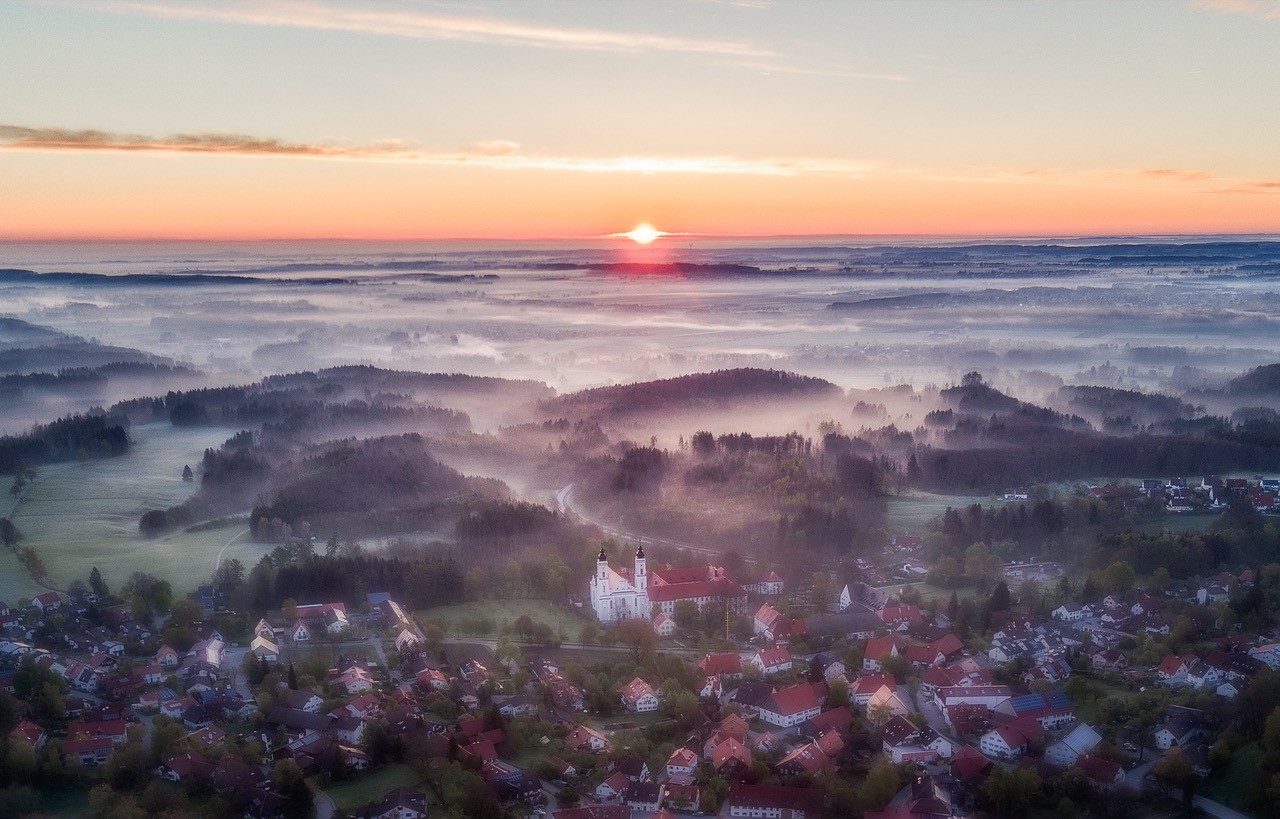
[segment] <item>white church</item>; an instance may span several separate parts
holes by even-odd
[[[673,615],[676,602],[688,599],[700,608],[712,602],[723,602],[735,613],[745,612],[747,603],[747,592],[721,568],[713,566],[674,569],[669,567],[651,576],[648,571],[643,546],[639,546],[635,554],[634,570],[616,571],[610,567],[603,547],[598,556],[596,570],[590,585],[590,598],[593,610],[600,622],[609,623],[634,618],[650,619],[661,613]]]

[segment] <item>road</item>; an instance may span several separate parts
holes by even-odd
[[[924,715],[928,724],[934,731],[958,745],[962,743],[953,734],[941,711],[932,697],[927,695],[921,689],[916,692],[914,700],[917,710]]]
[[[561,650],[586,650],[594,652],[606,652],[631,653],[631,648],[624,646],[606,646],[602,645],[564,642],[557,647]],[[478,638],[446,638],[441,641],[443,645],[482,645],[487,647],[491,650],[496,648],[497,641]],[[660,653],[667,654],[682,654],[701,658],[706,653],[698,649],[684,648],[669,648],[663,647]],[[540,649],[549,647],[537,644],[512,641],[514,645],[524,648]]]
[[[572,505],[574,486],[571,484],[564,487],[555,494],[555,500],[557,511],[574,517],[601,530],[609,536],[625,541],[641,544],[656,544],[671,547],[714,558],[719,558],[725,550],[694,545],[659,537],[650,536],[608,525],[589,518]],[[747,555],[741,555],[743,562],[755,563],[757,558]]]
[[[322,790],[313,790],[313,798],[316,819],[330,819],[336,811],[336,806],[331,797]]]
[[[234,536],[221,546],[213,561],[213,571],[216,572],[222,561],[225,551],[236,541],[250,533],[250,529],[246,529]]]

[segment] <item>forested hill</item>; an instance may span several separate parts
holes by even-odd
[[[625,385],[590,389],[543,401],[538,404],[538,412],[545,417],[616,417],[630,414],[688,409],[711,406],[722,407],[746,400],[789,398],[837,398],[843,395],[841,388],[825,380],[783,371],[748,368],[740,368]]]
[[[1234,395],[1250,395],[1259,394],[1280,395],[1280,363],[1261,366],[1246,372],[1227,383],[1227,393]]]

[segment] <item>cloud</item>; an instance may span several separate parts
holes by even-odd
[[[865,72],[846,67],[818,68],[791,65],[759,60],[733,60],[723,64],[767,74],[781,74],[811,76],[823,76],[839,78],[863,80],[876,80],[904,82],[911,78],[902,75]]]
[[[364,158],[391,157],[408,154],[403,145],[393,142],[354,147],[313,144],[288,143],[281,140],[223,133],[178,134],[165,137],[152,137],[134,134],[122,134],[90,129],[34,128],[0,124],[0,150],[65,151],[83,151],[216,154],[313,157],[320,158]]]
[[[1196,8],[1215,11],[1225,14],[1242,14],[1267,19],[1280,19],[1280,0],[1192,0],[1192,6]]]
[[[1280,181],[1264,180],[1241,181],[1232,186],[1211,191],[1212,193],[1229,194],[1272,195],[1280,195]]]
[[[779,176],[821,175],[854,178],[865,176],[872,169],[869,163],[838,159],[792,158],[741,158],[729,156],[638,156],[593,157],[523,154],[518,143],[507,140],[481,141],[459,151],[433,153],[415,149],[398,140],[358,146],[287,142],[277,139],[218,133],[180,134],[162,137],[115,133],[91,129],[79,130],[0,125],[0,151],[80,152],[269,156],[475,167],[499,170],[537,170],[599,173],[740,175]]]
[[[491,140],[475,143],[468,147],[467,152],[473,154],[483,156],[496,156],[511,155],[517,153],[520,148],[520,144],[509,140]]]
[[[744,42],[538,24],[488,17],[442,15],[415,10],[383,10],[363,4],[345,7],[315,2],[282,3],[278,0],[255,2],[177,3],[160,0],[112,0],[81,5],[87,9],[191,21],[343,31],[429,40],[532,47],[623,52],[673,52],[745,57],[776,57],[773,51]]]

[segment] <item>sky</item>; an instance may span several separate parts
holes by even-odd
[[[851,235],[1041,236],[1280,233],[1280,0],[962,2],[751,0],[642,0],[638,2],[453,2],[356,0],[181,2],[174,0],[8,0],[0,4],[0,240],[587,238],[623,232],[644,221],[673,234],[730,236]]]

